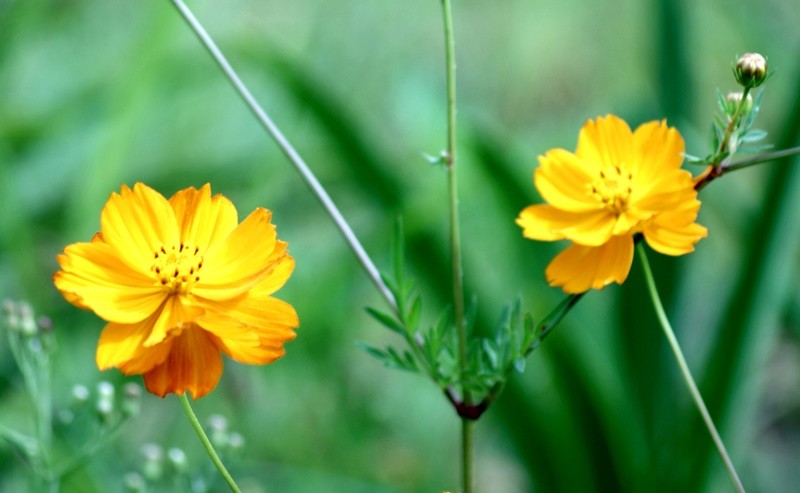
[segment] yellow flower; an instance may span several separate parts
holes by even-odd
[[[272,362],[284,354],[283,344],[294,338],[299,319],[291,305],[272,296],[288,279],[294,268],[294,259],[288,255],[286,242],[278,241],[269,210],[258,208],[240,224],[233,204],[222,195],[211,196],[210,185],[179,191],[168,201],[157,192],[139,182],[131,189],[123,185],[120,194],[112,193],[101,214],[101,230],[89,242],[70,245],[57,257],[61,270],[54,275],[54,283],[65,298],[74,305],[92,311],[108,322],[100,337],[95,361],[101,370],[116,367],[127,375],[143,374],[147,389],[157,395],[190,393],[197,399],[214,389],[222,373],[221,352],[241,363],[264,364]]]
[[[627,124],[617,116],[610,115],[586,123],[580,131],[576,153],[560,149],[551,150],[539,158],[540,166],[534,173],[534,184],[548,205],[533,205],[524,209],[516,221],[523,229],[524,237],[541,241],[570,240],[573,244],[553,259],[545,271],[550,286],[561,286],[566,293],[579,293],[592,289],[601,289],[612,282],[621,283],[627,278],[633,258],[634,235],[639,233],[654,250],[669,255],[681,255],[694,251],[694,245],[707,234],[707,229],[695,223],[700,204],[691,174],[680,168],[683,160],[684,142],[678,131],[667,126],[665,121],[645,123],[632,132]]]

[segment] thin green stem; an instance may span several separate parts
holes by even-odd
[[[759,154],[748,158],[729,163],[723,168],[723,172],[727,173],[766,162],[800,154],[800,146],[782,150]]]
[[[201,425],[190,404],[187,394],[183,393],[179,397],[183,409],[191,425],[197,434],[203,446],[214,464],[229,487],[232,492],[237,493],[241,493],[240,489],[222,462]]]
[[[465,317],[462,258],[458,206],[458,193],[456,111],[456,78],[455,39],[453,27],[452,9],[451,0],[441,0],[445,45],[447,116],[447,140],[446,159],[448,174],[452,283],[455,320],[457,333],[460,369],[463,378],[468,364],[468,346]],[[472,493],[473,489],[474,421],[462,415],[462,484],[464,493]],[[462,388],[464,404],[471,405],[471,397],[468,389]]]
[[[725,152],[727,148],[729,140],[734,130],[739,125],[739,119],[747,101],[747,97],[750,91],[751,87],[745,87],[738,105],[726,129],[726,131],[720,145],[717,155],[719,155]]]
[[[301,156],[263,109],[245,85],[207,32],[182,0],[170,0],[218,65],[223,73],[263,127],[296,169],[333,221],[364,270],[395,313],[397,313],[397,305],[393,295],[382,279],[377,268],[365,250],[340,211]]]
[[[453,296],[454,309],[459,342],[459,355],[462,371],[467,365],[467,349],[463,287],[463,276],[458,207],[457,151],[456,146],[456,70],[452,12],[450,0],[442,0],[445,40],[447,111],[447,142],[446,157],[448,173],[451,254],[451,261]]]
[[[736,491],[741,493],[745,491],[726,449],[718,433],[689,369],[681,349],[659,297],[644,245],[640,242],[637,246],[637,252],[642,264],[647,285],[657,316],[681,371],[683,378],[704,421],[710,435],[724,463],[731,481]]]

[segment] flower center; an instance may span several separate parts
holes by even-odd
[[[169,289],[170,293],[183,294],[189,292],[192,286],[200,280],[200,273],[204,260],[199,247],[181,243],[177,246],[161,246],[154,254],[154,259],[151,269],[159,283]]]
[[[632,190],[632,173],[619,164],[614,166],[609,166],[599,172],[598,177],[590,184],[591,194],[596,199],[607,209],[611,211],[618,216],[627,210],[630,197]]]

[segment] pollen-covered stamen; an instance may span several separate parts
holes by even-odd
[[[154,252],[154,261],[151,268],[157,282],[169,289],[171,293],[187,293],[195,283],[200,282],[200,274],[203,263],[203,255],[198,246],[181,243],[177,245],[163,246]]]
[[[630,197],[632,190],[632,184],[633,174],[622,165],[607,166],[599,172],[597,177],[589,186],[591,195],[603,205],[607,209],[611,211],[618,216],[627,210]]]

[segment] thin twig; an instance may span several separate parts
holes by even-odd
[[[333,201],[300,155],[266,113],[253,96],[212,39],[182,0],[171,0],[181,15],[197,36],[216,62],[224,74],[270,136],[276,143],[298,172],[331,218],[369,277],[395,313],[397,313],[397,305],[393,295],[383,281],[378,270],[343,216]]]

